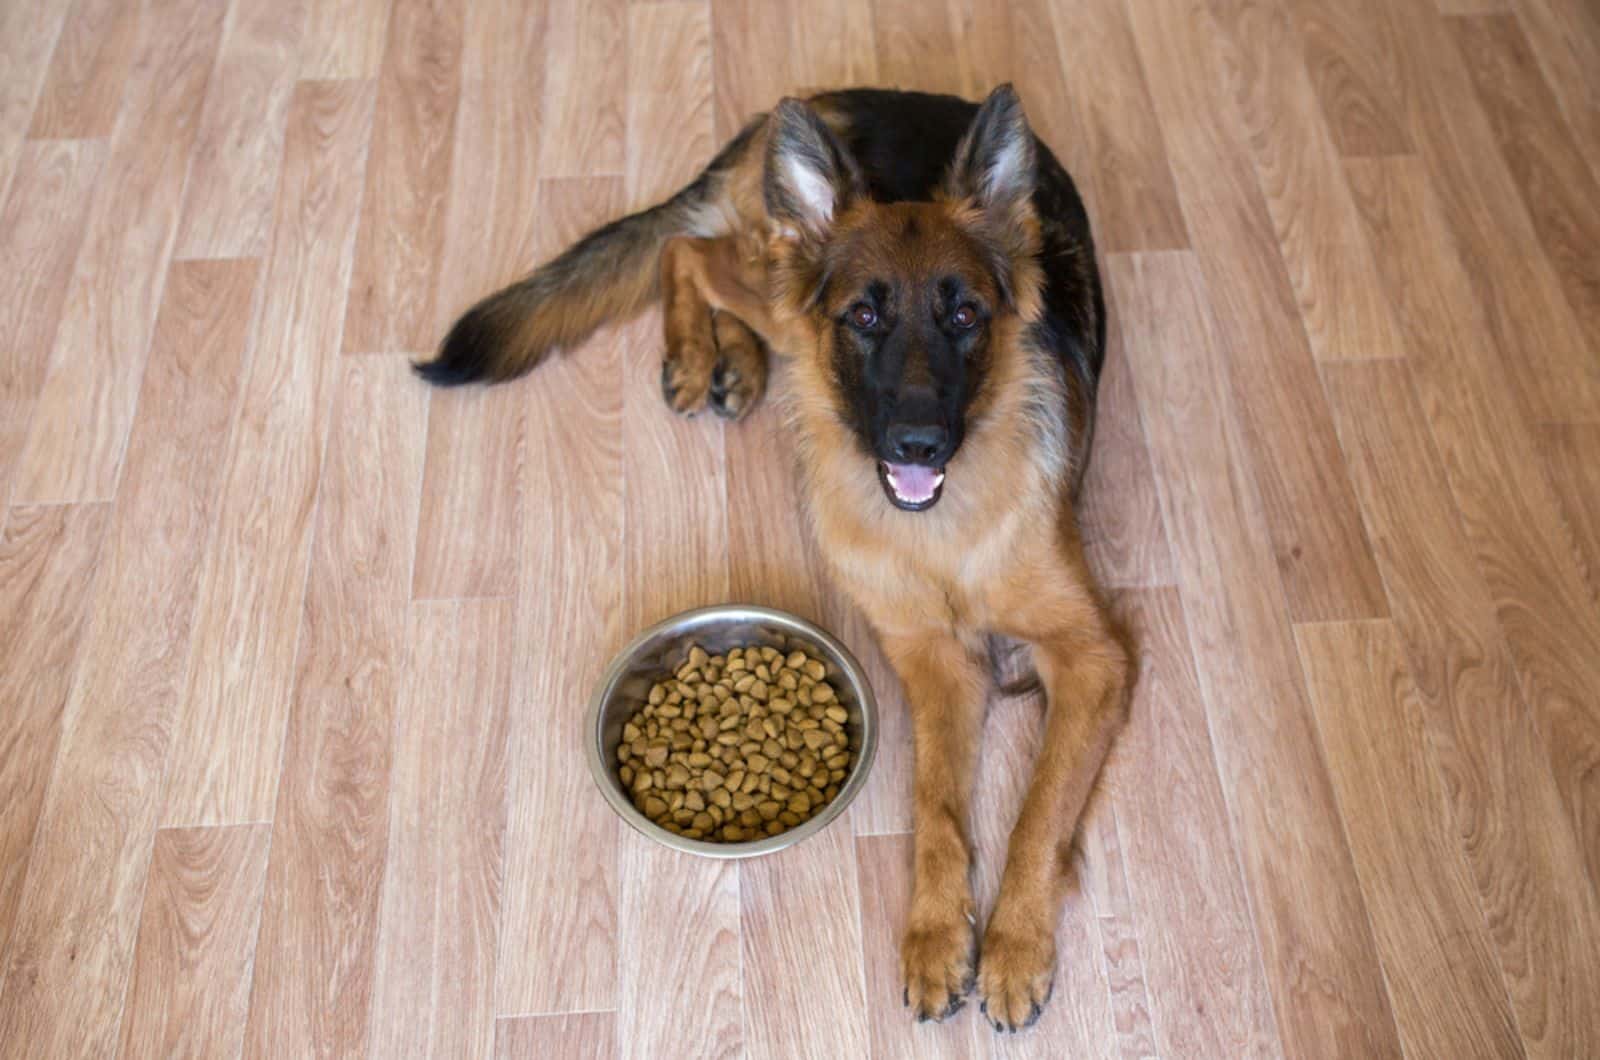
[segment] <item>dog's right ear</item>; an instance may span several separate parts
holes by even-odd
[[[770,117],[763,190],[767,214],[784,227],[813,238],[825,237],[833,220],[865,187],[858,164],[813,108],[799,99],[787,98],[781,101]]]

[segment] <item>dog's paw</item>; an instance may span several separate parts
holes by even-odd
[[[708,352],[696,349],[689,344],[669,348],[663,358],[661,377],[662,394],[667,404],[674,412],[691,417],[705,408],[712,388],[714,357]]]
[[[721,358],[712,371],[709,393],[709,404],[713,412],[726,419],[736,421],[742,418],[755,404],[761,393],[760,381],[749,379],[749,373],[727,358]]]
[[[1011,1034],[1031,1026],[1037,1021],[1053,990],[1055,963],[1054,939],[1049,931],[1015,933],[990,930],[985,935],[977,980],[977,988],[983,1014],[995,1030]]]
[[[970,923],[963,918],[957,921],[930,925],[913,925],[907,932],[902,942],[903,1000],[918,1021],[940,1021],[960,1010],[973,986],[974,935]]]

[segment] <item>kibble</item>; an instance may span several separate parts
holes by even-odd
[[[637,712],[625,722],[617,750],[618,774],[637,808],[656,824],[684,837],[719,842],[741,842],[777,835],[806,821],[834,800],[852,759],[847,733],[848,712],[827,680],[825,664],[798,648],[785,654],[771,647],[738,648],[713,656],[696,644],[677,668],[654,684]]]

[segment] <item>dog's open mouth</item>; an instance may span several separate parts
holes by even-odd
[[[880,480],[889,499],[898,508],[908,511],[921,511],[932,507],[939,499],[945,477],[944,469],[912,464],[901,464],[879,461],[878,467]]]

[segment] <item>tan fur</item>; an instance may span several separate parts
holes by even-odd
[[[869,617],[905,686],[916,740],[914,892],[901,955],[908,1002],[920,1018],[940,1018],[959,1007],[974,980],[991,1021],[1005,1030],[1025,1027],[1045,1001],[1054,972],[1054,932],[1063,899],[1063,863],[1077,820],[1124,710],[1130,665],[1085,569],[1072,503],[1091,432],[1093,399],[1055,351],[1032,349],[1030,325],[1041,313],[1040,218],[1006,178],[1032,165],[1031,141],[1013,93],[1003,87],[984,106],[993,123],[964,137],[941,200],[879,205],[854,192],[846,164],[830,209],[813,181],[778,186],[777,218],[768,216],[763,180],[770,156],[783,151],[784,166],[830,164],[825,124],[841,126],[824,99],[813,112],[786,100],[765,125],[748,130],[696,182],[662,205],[608,226],[465,316],[425,374],[441,382],[507,377],[588,333],[601,320],[632,312],[660,288],[666,345],[662,381],[668,403],[683,413],[709,406],[734,419],[746,414],[766,388],[768,348],[781,360],[783,411],[791,422],[809,523],[836,578]],[[990,306],[984,382],[966,411],[966,437],[947,465],[943,495],[931,509],[911,514],[887,503],[875,463],[848,425],[831,345],[847,304],[822,304],[824,271],[834,298],[849,298],[853,280],[890,273],[914,285],[955,273]],[[988,682],[980,651],[989,633],[1029,642],[1048,703],[1044,745],[1012,836],[999,897],[979,948],[968,876],[972,852],[967,817]],[[1092,291],[1092,254],[1085,246],[1067,264]],[[1081,334],[1094,334],[1096,309],[1087,296],[1074,309]]]
[[[991,1020],[1012,1030],[1027,1024],[1046,1000],[1055,971],[1054,933],[1064,895],[1063,867],[1079,815],[1125,709],[1130,664],[1085,568],[1071,498],[1085,456],[1087,401],[1059,376],[1045,371],[1026,341],[1026,325],[1039,311],[1037,265],[1030,253],[1032,218],[1022,220],[1017,306],[994,321],[996,353],[986,388],[969,415],[969,436],[950,463],[944,497],[928,512],[906,513],[886,504],[875,468],[844,424],[832,380],[829,316],[796,298],[810,279],[798,237],[745,216],[733,244],[703,242],[681,252],[707,255],[691,275],[700,313],[735,304],[765,283],[769,301],[750,320],[785,360],[784,404],[799,443],[798,463],[810,525],[838,582],[870,618],[905,687],[916,741],[914,894],[902,950],[907,1001],[919,1016],[937,1018],[958,1007],[973,978]],[[1043,749],[1012,837],[999,898],[979,948],[975,944],[967,813],[988,679],[980,657],[982,634],[995,631],[1030,643],[1049,705]],[[896,213],[910,210],[957,231],[982,231],[983,221],[961,201],[932,204],[862,205],[838,227],[885,225]],[[668,348],[692,330],[685,312],[668,317]],[[759,256],[734,252],[762,230],[767,238]]]

